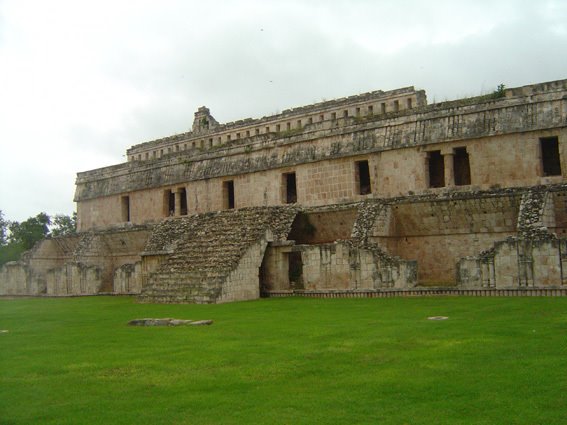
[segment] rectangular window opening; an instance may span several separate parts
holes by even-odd
[[[295,203],[297,202],[297,194],[296,177],[296,173],[287,173],[283,175],[283,182],[285,187],[285,191],[284,202],[288,204]]]
[[[291,123],[287,122],[286,125],[286,130],[290,130],[291,128]]]
[[[164,192],[163,203],[163,212],[165,217],[170,217],[175,215],[175,193],[171,190],[165,190]]]
[[[395,100],[393,104],[394,108],[394,111],[397,112],[399,111],[399,101],[397,100]]]
[[[407,109],[412,109],[413,107],[413,103],[412,98],[408,98],[407,101]]]
[[[373,115],[373,105],[369,105],[368,108],[368,115]]]
[[[381,113],[384,114],[386,113],[386,103],[381,103]]]
[[[368,160],[358,161],[356,163],[355,174],[356,172],[355,179],[357,184],[358,190],[359,195],[366,195],[371,193],[371,187],[369,167]]]
[[[432,151],[428,153],[428,163],[429,185],[430,188],[444,187],[444,160],[441,151]]]
[[[223,187],[224,205],[224,209],[233,209],[235,208],[234,185],[234,181],[230,180],[232,181],[227,181],[223,182]]]
[[[556,176],[561,175],[561,167],[559,149],[558,141],[558,137],[552,137],[540,138],[540,145],[542,162],[543,176]]]
[[[465,147],[455,148],[453,157],[454,181],[456,186],[471,185],[471,175],[470,170],[469,155]]]
[[[122,221],[125,222],[130,222],[130,200],[129,196],[122,196],[121,201],[121,207]]]
[[[180,215],[186,215],[188,214],[188,210],[187,193],[186,188],[183,187],[178,189],[178,195],[180,198]]]

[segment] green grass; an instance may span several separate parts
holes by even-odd
[[[108,297],[0,300],[0,328],[10,332],[0,334],[0,424],[424,424],[567,424],[567,298],[424,298],[370,299],[272,299],[220,305],[137,305],[132,298]],[[184,319],[214,319],[213,326],[166,328],[127,327],[127,320],[143,317],[172,317]],[[429,321],[428,316],[450,316],[447,321]]]

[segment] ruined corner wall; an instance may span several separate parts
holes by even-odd
[[[550,237],[549,238],[532,240],[521,238],[512,238],[496,243],[492,249],[477,256],[466,257],[460,260],[457,266],[457,283],[460,288],[494,288],[498,289],[521,288],[558,288],[567,284],[567,240]]]
[[[20,261],[6,264],[0,271],[0,295],[47,295],[51,296],[80,295],[90,295],[100,293],[119,293],[126,288],[127,293],[140,290],[139,266],[134,265],[142,259],[140,255],[150,231],[149,226],[139,227],[121,228],[99,232],[86,232],[73,235],[46,239],[38,242],[33,249],[25,253]]]
[[[495,288],[499,289],[520,288],[559,288],[567,284],[567,239],[557,236],[565,233],[565,210],[564,201],[567,189],[562,185],[554,187],[531,187],[522,194],[518,217],[518,231],[516,235],[497,242],[489,249],[483,251],[476,255],[464,257],[457,263],[457,284],[463,288]]]

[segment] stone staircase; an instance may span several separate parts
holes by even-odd
[[[176,303],[213,303],[218,301],[227,278],[239,265],[251,247],[268,240],[285,240],[297,211],[292,207],[280,207],[248,208],[237,210],[230,210],[165,220],[156,226],[147,243],[144,255],[166,255],[165,259],[149,277],[139,298],[141,302]]]

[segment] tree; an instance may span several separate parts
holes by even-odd
[[[4,215],[1,209],[0,211],[0,246],[4,246],[7,244],[7,240],[8,226],[9,222],[8,221],[4,219]]]
[[[16,222],[12,222],[8,225],[10,233],[8,242],[20,245],[26,250],[31,249],[36,242],[46,237],[49,233],[49,226],[51,222],[50,216],[43,212],[36,215],[38,216],[28,218],[27,220],[21,223]]]
[[[76,232],[76,227],[77,215],[75,211],[71,216],[60,214],[55,215],[52,221],[51,236],[60,236],[72,234]]]

